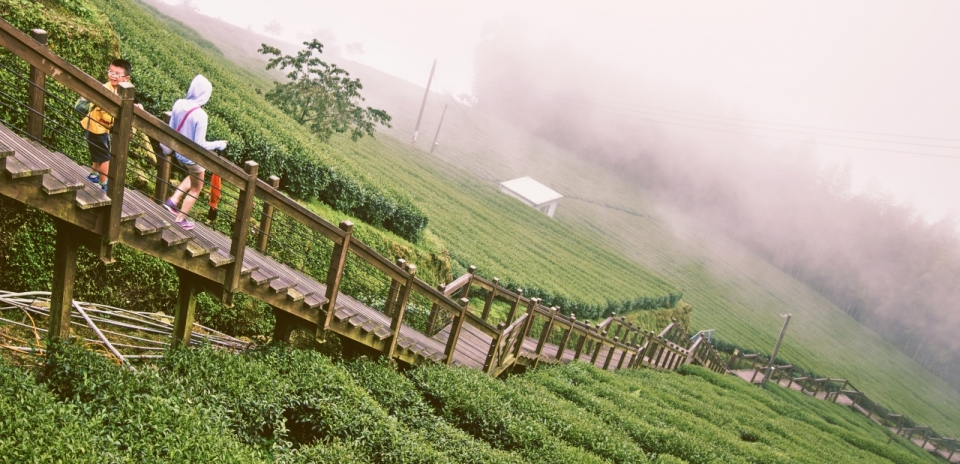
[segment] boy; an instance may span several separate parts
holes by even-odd
[[[109,133],[114,123],[114,116],[104,111],[91,103],[87,114],[80,123],[84,130],[85,137],[91,157],[91,171],[87,178],[92,182],[98,182],[103,190],[107,190],[110,155],[110,138]],[[110,63],[107,74],[108,80],[103,86],[114,93],[118,93],[119,83],[130,81],[131,65],[127,60],[117,59]]]

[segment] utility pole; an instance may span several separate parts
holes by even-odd
[[[436,58],[433,63],[423,99],[422,102],[412,139],[411,143],[413,146],[416,142],[418,135],[419,128],[427,99],[429,94],[431,82],[434,75],[436,64]]]
[[[780,315],[785,317],[785,321],[775,346],[769,362],[763,379],[761,382],[761,386],[764,386],[770,376],[778,351],[785,334],[789,322],[792,315],[790,314]]]
[[[442,113],[441,117],[433,143],[431,146],[430,153],[432,154],[434,150],[437,145],[437,142],[440,130],[445,114],[448,105],[445,105]]]

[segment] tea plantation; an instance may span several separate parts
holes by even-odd
[[[436,127],[444,104],[449,104],[438,149],[432,154],[408,145],[424,89],[359,64],[347,62],[342,65],[367,83],[368,99],[374,106],[385,108],[395,117],[388,135],[353,143],[335,140],[335,144],[372,179],[430,200],[417,202],[431,219],[430,226],[449,247],[451,256],[461,263],[476,264],[483,274],[520,283],[547,281],[558,267],[530,267],[522,253],[578,259],[592,254],[571,257],[545,243],[528,250],[521,239],[550,231],[540,224],[555,222],[578,241],[585,241],[654,274],[680,289],[684,302],[692,304],[692,330],[715,329],[718,339],[753,351],[770,352],[782,323],[781,313],[794,314],[779,358],[825,376],[847,378],[882,404],[950,436],[960,434],[960,392],[909,359],[813,291],[731,239],[664,202],[613,172],[507,123],[457,104],[446,95],[430,96],[421,127]],[[497,182],[529,174],[564,195],[553,221],[525,213],[521,204],[496,193]],[[202,16],[191,16],[190,23],[203,37],[237,53],[236,47],[205,31],[228,31],[231,38],[251,33]],[[476,204],[498,205],[501,214],[490,216]],[[525,218],[534,233],[520,236],[525,226],[516,224],[515,218]],[[247,66],[255,66],[256,57],[230,55]],[[443,90],[443,63],[438,66],[437,89]],[[257,36],[236,41],[257,42]]]
[[[361,358],[347,362],[334,361],[314,351],[272,345],[239,355],[209,348],[182,349],[151,365],[140,365],[134,373],[85,348],[71,344],[57,344],[38,366],[27,369],[0,363],[0,462],[53,461],[70,455],[71,462],[378,462],[390,463],[641,462],[937,462],[934,458],[897,438],[887,446],[887,431],[845,408],[775,387],[765,390],[695,367],[686,367],[676,374],[648,370],[611,373],[581,363],[543,369],[499,381],[477,371],[429,365],[402,373],[386,363]]]

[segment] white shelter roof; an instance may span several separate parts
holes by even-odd
[[[540,205],[562,198],[562,195],[529,177],[527,176],[500,183],[501,187],[509,190],[521,196],[536,205]]]

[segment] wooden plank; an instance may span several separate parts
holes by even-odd
[[[16,179],[42,175],[50,172],[50,168],[33,162],[26,157],[17,154],[17,155],[3,158],[4,165],[4,169],[12,178]]]
[[[207,242],[195,237],[195,239],[189,242],[188,242],[186,250],[189,255],[194,258],[209,254],[217,249],[212,245]]]
[[[189,241],[193,240],[193,237],[184,233],[183,230],[178,227],[171,227],[169,228],[165,228],[161,233],[161,239],[167,247],[174,246],[189,242]]]
[[[106,195],[99,187],[85,186],[77,191],[75,199],[77,206],[84,210],[107,206],[112,202],[110,200]]]
[[[52,173],[49,173],[42,176],[42,187],[45,193],[49,195],[53,195],[71,192],[75,191],[81,188],[83,184],[68,185]]]
[[[138,217],[134,222],[134,228],[138,235],[150,235],[171,227],[171,223],[163,220],[146,216]]]
[[[315,294],[305,298],[303,302],[307,307],[311,309],[315,309],[319,307],[328,301],[324,295],[319,294]]]
[[[281,277],[277,279],[273,280],[269,283],[269,287],[273,292],[277,293],[281,293],[286,291],[289,289],[296,287],[297,284],[294,282],[290,282]]]

